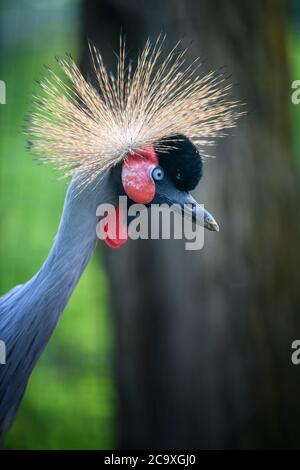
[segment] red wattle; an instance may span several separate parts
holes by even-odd
[[[111,248],[116,249],[120,248],[124,244],[125,244],[128,238],[128,234],[127,225],[124,221],[124,213],[122,207],[117,207],[114,214],[109,215],[103,219],[103,223],[100,222],[102,232],[106,235],[103,239],[106,244]]]

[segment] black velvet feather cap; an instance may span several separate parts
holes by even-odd
[[[195,145],[185,135],[177,135],[161,141],[159,146],[162,150],[164,142],[168,151],[160,150],[157,151],[159,162],[165,173],[171,180],[177,189],[187,192],[194,189],[198,184],[202,176],[202,158]]]

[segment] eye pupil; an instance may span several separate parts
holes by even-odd
[[[164,177],[164,172],[162,168],[158,166],[159,167],[155,167],[152,172],[152,176],[155,181],[161,181]]]

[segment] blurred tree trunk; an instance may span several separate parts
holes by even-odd
[[[167,33],[167,43],[171,45],[183,36],[183,44],[188,44],[191,57],[204,56],[206,69],[224,66],[238,84],[234,95],[246,99],[248,114],[231,136],[219,141],[216,152],[218,159],[206,161],[204,178],[196,196],[216,216],[221,228],[220,234],[206,233],[204,249],[199,252],[187,252],[181,241],[158,241],[130,242],[120,251],[104,250],[111,290],[111,300],[116,330],[116,366],[120,408],[120,448],[251,448],[296,447],[300,444],[299,370],[291,364],[291,342],[300,336],[298,275],[299,277],[298,221],[294,164],[292,155],[289,116],[290,91],[286,52],[287,2],[276,0],[245,1],[233,0],[163,0],[139,1],[103,0],[83,2],[83,29],[85,37],[92,39],[103,50],[108,66],[114,62],[113,50],[118,50],[118,39],[121,29],[126,35],[131,55],[141,48],[147,36],[155,37],[161,31]],[[85,46],[83,61],[87,65],[87,50]]]

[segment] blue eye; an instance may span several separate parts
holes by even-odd
[[[164,177],[164,173],[163,169],[159,166],[158,166],[154,168],[152,172],[152,177],[154,181],[161,181]]]

